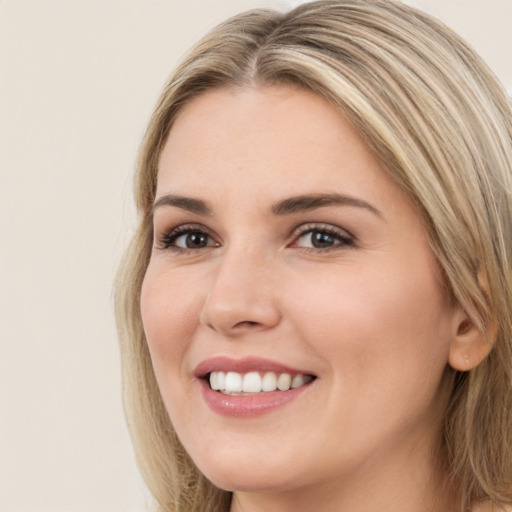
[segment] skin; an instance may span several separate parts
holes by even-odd
[[[197,466],[215,485],[234,492],[232,512],[312,510],[359,512],[455,510],[448,493],[441,492],[445,475],[434,458],[450,385],[448,362],[468,342],[468,318],[448,300],[420,218],[401,190],[391,181],[359,135],[331,105],[311,93],[285,86],[211,90],[188,104],[176,119],[160,158],[156,201],[169,193],[201,200],[209,206],[210,215],[162,203],[154,212],[155,245],[143,284],[141,306],[146,336],[161,394],[178,435]],[[239,419],[216,414],[205,404],[194,370],[205,359],[216,356],[263,357],[316,375],[316,380],[291,403],[260,416]],[[334,192],[366,202],[370,207],[337,204],[281,215],[272,212],[272,205],[289,197]],[[182,251],[162,245],[171,230],[189,224],[205,233],[206,246]],[[313,247],[310,234],[300,227],[338,230],[327,250]],[[183,246],[188,236],[183,234],[172,243]]]

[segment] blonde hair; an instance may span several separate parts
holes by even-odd
[[[144,336],[139,304],[141,285],[150,256],[152,240],[151,211],[156,187],[159,156],[173,123],[183,106],[211,88],[281,84],[300,86],[325,98],[357,128],[388,172],[410,198],[425,222],[433,249],[444,272],[451,293],[481,330],[489,334],[494,347],[489,356],[472,372],[456,373],[441,446],[452,478],[460,492],[461,512],[480,500],[488,499],[498,504],[512,502],[512,145],[512,117],[509,98],[490,70],[467,44],[441,23],[423,13],[393,0],[343,0],[311,2],[284,14],[269,10],[257,10],[236,16],[214,29],[194,48],[166,85],[155,109],[142,144],[135,182],[135,199],[140,222],[117,276],[116,308],[122,353],[125,407],[141,471],[161,511],[229,511],[230,493],[217,489],[200,474],[175,435],[158,390]]]

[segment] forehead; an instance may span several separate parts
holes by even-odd
[[[324,99],[308,91],[289,86],[272,86],[261,88],[236,88],[212,90],[196,98],[186,105],[175,121],[160,157],[157,195],[164,193],[189,193],[205,194],[217,189],[225,194],[235,189],[265,192],[272,199],[278,199],[283,186],[291,194],[304,194],[312,191],[357,194],[363,189],[373,186],[389,188],[391,184],[385,175],[380,164],[358,133],[342,115]]]

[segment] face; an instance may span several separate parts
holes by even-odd
[[[285,491],[322,485],[381,468],[403,470],[418,460],[410,454],[430,450],[437,439],[446,395],[446,368],[454,327],[454,313],[444,292],[438,269],[419,216],[396,185],[387,176],[359,135],[331,105],[311,93],[283,86],[266,88],[224,89],[207,92],[187,105],[175,122],[160,159],[154,215],[154,244],[141,295],[143,321],[156,377],[170,418],[182,443],[202,472],[220,488],[239,491]]]

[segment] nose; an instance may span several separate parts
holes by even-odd
[[[229,337],[238,337],[248,333],[261,331],[273,328],[280,322],[281,315],[278,305],[276,289],[278,285],[272,263],[264,259],[261,254],[255,252],[251,254],[246,250],[234,250],[222,257],[216,268],[211,287],[203,305],[200,317],[201,323],[219,333]]]

